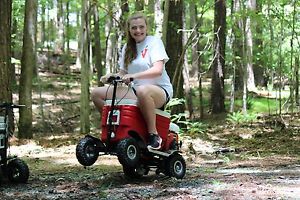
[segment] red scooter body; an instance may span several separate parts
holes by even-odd
[[[112,136],[109,142],[112,146],[115,142],[116,143],[125,138],[131,137],[130,134],[135,132],[145,144],[148,144],[149,134],[147,130],[147,126],[141,112],[139,108],[134,100],[126,99],[121,101],[115,105],[113,113],[112,121],[112,125],[111,132],[113,132]],[[169,114],[165,112],[160,110],[156,110],[156,123],[159,134],[163,141],[162,146],[162,150],[169,150],[170,142],[174,140],[174,135],[169,133],[170,118]],[[102,128],[101,141],[107,143],[109,131],[109,126],[108,119],[111,106],[108,101],[108,104],[103,107],[101,124]]]

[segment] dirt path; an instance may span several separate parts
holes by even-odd
[[[128,199],[202,199],[206,200],[219,199],[300,199],[300,163],[299,158],[274,156],[264,158],[254,157],[239,161],[230,160],[226,157],[221,155],[216,156],[211,154],[206,156],[189,154],[184,155],[188,164],[186,177],[182,180],[177,180],[172,178],[168,178],[163,175],[157,175],[151,171],[149,175],[139,180],[126,180],[123,175],[121,167],[116,158],[111,156],[104,156],[99,158],[96,164],[86,169],[79,165],[75,156],[75,145],[64,146],[56,148],[44,148],[33,143],[19,146],[14,146],[10,149],[12,154],[18,154],[22,159],[26,161],[30,168],[31,175],[28,183],[23,185],[14,185],[3,180],[0,186],[0,193],[1,199],[109,199],[113,200]]]

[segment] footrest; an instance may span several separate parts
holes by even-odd
[[[178,150],[173,150],[165,151],[155,150],[150,147],[147,147],[148,151],[154,154],[160,155],[165,157],[169,157],[171,155],[176,152],[178,152]]]

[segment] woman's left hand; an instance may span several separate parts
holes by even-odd
[[[134,74],[125,74],[122,78],[122,79],[125,84],[129,84],[131,81],[135,79],[135,78]]]

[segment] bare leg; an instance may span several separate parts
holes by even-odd
[[[159,108],[163,106],[166,98],[165,93],[162,88],[159,87],[154,85],[146,85],[142,86],[137,87],[137,95],[140,109],[146,122],[149,134],[150,133],[152,133],[157,134],[156,123],[156,119],[155,108]]]
[[[109,99],[113,99],[112,98],[113,87],[104,86],[102,87],[98,87],[93,90],[91,94],[92,100],[94,104],[100,113],[102,112],[102,108],[105,104],[105,100]],[[133,91],[126,86],[118,86],[117,91],[116,97],[118,98],[137,99]]]

